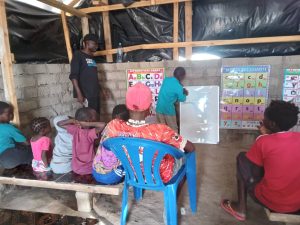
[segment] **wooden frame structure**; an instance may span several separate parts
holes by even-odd
[[[173,60],[179,60],[179,48],[185,48],[185,57],[189,60],[192,56],[192,47],[229,45],[246,44],[273,43],[288,42],[300,42],[300,35],[287,36],[267,37],[248,38],[228,40],[198,41],[192,41],[192,0],[142,0],[134,3],[127,7],[123,6],[123,4],[117,4],[109,5],[107,0],[101,0],[102,6],[96,6],[80,9],[75,9],[74,6],[81,0],[74,0],[69,4],[67,5],[57,0],[37,0],[62,10],[61,16],[64,34],[69,62],[72,58],[72,52],[70,40],[70,36],[67,21],[66,13],[76,16],[81,17],[81,20],[83,35],[89,33],[89,14],[94,13],[101,13],[103,17],[103,24],[105,44],[105,50],[96,52],[94,56],[106,56],[107,62],[113,62],[112,54],[116,54],[117,49],[112,49],[111,32],[109,17],[109,11],[122,10],[129,8],[149,7],[150,6],[168,4],[173,4],[173,43],[162,43],[146,44],[126,47],[122,48],[124,52],[128,52],[143,49],[154,49],[169,48],[173,49]],[[12,55],[10,50],[6,17],[5,10],[5,0],[0,0],[0,59],[5,89],[6,100],[11,102],[15,110],[15,118],[14,122],[18,125],[20,121],[19,118],[17,101],[12,66]],[[185,42],[178,42],[179,22],[179,4],[185,4]]]

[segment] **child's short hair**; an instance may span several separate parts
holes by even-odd
[[[83,107],[85,108],[81,108],[76,111],[75,115],[75,119],[79,121],[88,121],[92,118],[95,113],[97,114],[97,112],[93,109],[89,107]]]
[[[126,106],[125,104],[118,104],[120,105],[116,105],[113,109],[112,116],[113,119],[118,118],[124,121],[127,121],[129,118],[129,111]]]
[[[4,111],[4,110],[11,107],[12,106],[8,103],[0,101],[0,116]]]
[[[40,117],[33,119],[31,123],[31,128],[34,134],[39,134],[40,131],[48,126],[49,126],[50,122],[47,118],[43,117]]]
[[[298,118],[299,108],[294,104],[290,102],[286,102],[281,100],[273,100],[270,104],[266,109],[264,113],[264,116],[269,120],[275,123],[280,130],[283,131],[287,131],[297,124],[298,120]]]

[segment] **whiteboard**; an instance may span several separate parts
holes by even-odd
[[[219,140],[219,86],[189,86],[184,88],[188,89],[189,94],[187,97],[186,102],[180,103],[180,134],[187,139],[194,143],[218,144]]]

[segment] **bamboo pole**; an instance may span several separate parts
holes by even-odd
[[[127,52],[144,49],[145,50],[151,49],[170,48],[178,47],[179,48],[191,47],[212,46],[234,45],[243,44],[251,44],[268,43],[272,43],[295,42],[300,42],[300,35],[293,35],[291,36],[279,36],[269,37],[247,38],[240,39],[224,40],[220,40],[198,41],[185,42],[171,43],[164,43],[148,44],[144,44],[127,47],[123,47],[123,52]],[[117,50],[118,49],[113,49],[111,50],[97,51],[94,56],[100,56],[110,54],[116,54]]]
[[[192,41],[192,18],[193,14],[192,7],[192,2],[185,2],[185,41],[188,42]],[[191,59],[192,55],[192,47],[186,47],[185,50],[185,58],[189,60]]]
[[[103,21],[104,36],[105,42],[105,49],[108,50],[112,49],[111,34],[110,21],[109,16],[109,12],[104,12],[102,13]],[[107,62],[113,62],[113,56],[111,54],[107,54],[106,57]],[[108,0],[103,0],[102,2],[108,5]]]
[[[88,18],[86,17],[82,17],[81,20],[82,29],[82,33],[83,37],[88,34],[89,34],[89,25]]]
[[[68,58],[69,62],[71,62],[72,58],[72,50],[71,46],[69,30],[68,28],[67,21],[66,17],[65,12],[62,11],[61,14],[62,23],[63,27],[64,36],[67,50]]]
[[[20,123],[19,113],[15,88],[14,77],[13,73],[12,60],[9,40],[9,36],[7,22],[5,6],[5,4],[4,0],[0,0],[0,57],[2,74],[4,86],[5,97],[6,101],[10,102],[13,105],[14,109],[14,118],[13,122],[19,127]]]

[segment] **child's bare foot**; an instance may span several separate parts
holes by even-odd
[[[226,212],[230,214],[238,220],[240,221],[244,221],[246,220],[246,216],[245,213],[239,212],[238,209],[237,205],[239,205],[235,202],[231,202],[230,200],[225,199],[221,201],[221,206]]]

